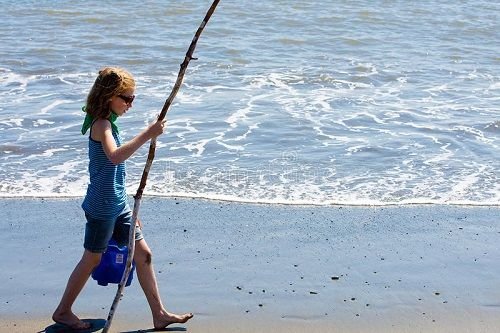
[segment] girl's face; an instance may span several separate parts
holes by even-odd
[[[110,108],[117,116],[121,116],[127,112],[129,108],[131,108],[135,96],[134,95],[134,89],[127,89],[122,93],[118,95],[112,97],[110,103]]]

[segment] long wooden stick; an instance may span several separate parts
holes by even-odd
[[[184,75],[191,59],[197,60],[192,57],[194,51],[198,40],[203,30],[216,8],[220,0],[214,0],[212,4],[195,34],[193,39],[186,54],[183,62],[180,67],[176,82],[169,96],[165,102],[157,121],[162,121],[165,117],[183,81]],[[107,320],[102,332],[107,333],[111,325],[113,317],[123,293],[124,288],[132,267],[132,263],[135,249],[135,227],[131,227],[129,232],[128,253],[126,267],[124,272],[113,302],[109,312]],[[144,189],[146,185],[147,178],[155,156],[156,144],[156,138],[152,138],[150,144],[147,161],[143,171],[139,187],[134,198],[134,206],[132,218],[132,226],[136,225],[139,210]]]

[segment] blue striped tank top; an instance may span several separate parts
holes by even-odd
[[[103,149],[101,142],[93,140],[89,134],[89,172],[90,180],[85,198],[82,204],[83,210],[93,218],[102,219],[114,219],[121,214],[130,210],[127,197],[125,183],[126,170],[125,169],[125,162],[115,165],[108,159]],[[114,131],[112,133],[116,143],[117,147],[121,147],[122,141],[120,135]]]

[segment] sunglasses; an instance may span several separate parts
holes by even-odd
[[[122,100],[126,102],[126,104],[131,105],[135,98],[135,95],[128,96],[124,95],[118,95],[118,97],[122,99]]]

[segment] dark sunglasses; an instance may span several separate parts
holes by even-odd
[[[119,99],[120,98],[128,104],[131,105],[135,98],[135,95],[128,96],[124,95],[118,95]]]

